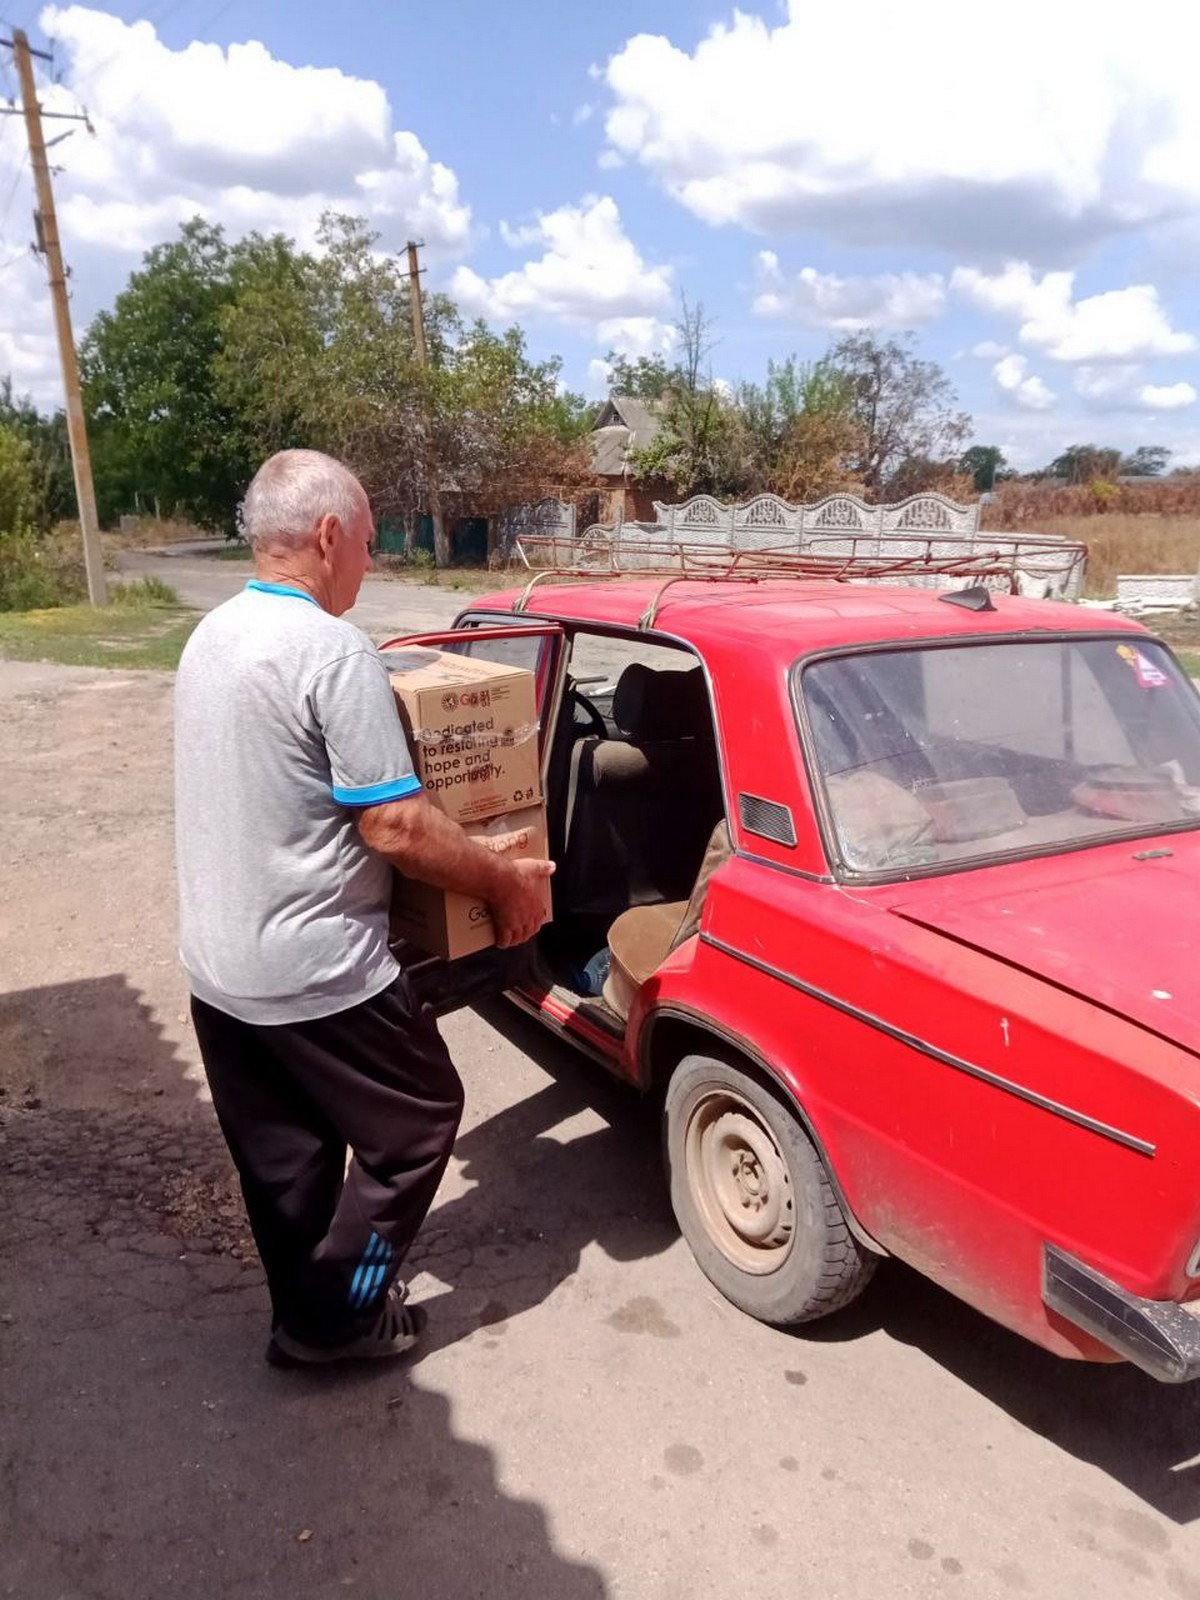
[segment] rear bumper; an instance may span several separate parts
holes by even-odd
[[[1200,1302],[1196,1302],[1196,1312],[1175,1302],[1144,1299],[1134,1295],[1055,1246],[1046,1243],[1043,1253],[1043,1301],[1046,1306],[1161,1382],[1180,1383],[1200,1378]]]

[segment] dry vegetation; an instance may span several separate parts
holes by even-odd
[[[1024,481],[1001,483],[995,499],[984,507],[984,526],[989,529],[1043,531],[1050,519],[1111,517],[1116,515],[1200,518],[1200,475],[1181,475],[1172,477],[1116,482],[1105,479],[1074,485]]]
[[[1177,573],[1200,571],[1200,513],[1189,516],[1109,514],[1103,516],[1046,518],[1038,530],[1086,542],[1089,551],[1086,588],[1089,597],[1110,598],[1116,594],[1116,574]]]
[[[1117,573],[1173,573],[1200,571],[1200,478],[1190,476],[1121,484],[1103,480],[1076,486],[1015,483],[1002,485],[996,500],[984,507],[984,528],[1057,534],[1088,544],[1087,593],[1098,598],[1114,596]]]

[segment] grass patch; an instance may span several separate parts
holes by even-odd
[[[374,575],[398,582],[450,589],[457,591],[468,590],[479,593],[510,586],[505,569],[491,569],[481,566],[455,566],[439,570],[429,562],[410,562],[399,556],[384,554],[375,557]]]
[[[1159,637],[1172,648],[1185,672],[1191,677],[1200,679],[1200,616],[1190,613],[1151,615],[1139,619],[1149,632]]]
[[[134,581],[110,584],[108,592],[110,604],[135,607],[158,606],[179,607],[178,593],[169,585],[156,577],[145,577]]]
[[[176,604],[150,601],[141,593],[100,608],[78,605],[0,614],[0,656],[15,660],[42,661],[79,666],[174,670],[187,640],[201,615]],[[170,590],[153,579],[146,582],[173,595]]]

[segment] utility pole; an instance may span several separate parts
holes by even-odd
[[[437,467],[432,447],[430,414],[426,403],[425,414],[426,435],[425,470],[428,487],[428,501],[433,532],[435,565],[440,569],[450,564],[449,540],[446,533],[439,491],[436,481]],[[420,244],[409,240],[406,247],[410,285],[410,302],[415,353],[418,365],[424,370],[428,368],[428,358],[418,252]]]
[[[25,31],[14,28],[12,41],[2,41],[13,50],[21,88],[22,104],[38,206],[34,216],[38,249],[46,258],[64,386],[66,417],[84,554],[89,601],[94,606],[103,606],[108,598],[100,548],[98,522],[76,351],[73,338],[67,289],[40,106],[37,98],[31,57],[51,60],[44,52],[31,50]],[[86,116],[48,113],[58,119],[87,121]]]
[[[423,369],[428,363],[424,323],[423,299],[420,281],[421,269],[419,265],[418,251],[421,246],[417,242],[409,241],[406,246],[410,284],[410,300],[414,342],[418,363]]]

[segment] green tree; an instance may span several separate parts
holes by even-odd
[[[19,536],[31,532],[35,527],[38,511],[38,496],[34,452],[27,439],[15,428],[7,424],[0,424],[0,538]]]
[[[93,436],[97,490],[103,520],[150,501],[167,514],[185,513],[204,526],[229,527],[236,499],[251,469],[235,414],[218,400],[213,363],[220,346],[220,312],[232,299],[231,254],[221,229],[197,218],[183,225],[178,239],[150,250],[111,310],[98,315],[89,329],[81,351],[86,409]]]
[[[639,477],[664,479],[680,497],[704,492],[716,495],[741,492],[746,477],[735,399],[722,393],[713,381],[710,364],[714,328],[701,303],[690,305],[684,297],[676,329],[679,357],[658,400],[661,422],[659,434],[646,448],[634,452],[633,465]]]
[[[1052,476],[1064,479],[1073,486],[1116,477],[1120,465],[1121,455],[1116,449],[1088,444],[1076,444],[1069,447],[1051,462],[1047,470]]]
[[[772,491],[791,501],[813,500],[836,490],[857,487],[858,481],[849,463],[862,451],[862,434],[854,412],[852,386],[826,359],[807,365],[792,357],[780,363],[770,361],[764,384],[742,383],[737,392],[737,418],[744,442],[744,492]]]
[[[957,409],[957,398],[948,377],[936,363],[921,360],[912,352],[913,335],[882,341],[871,331],[843,336],[829,353],[829,366],[850,385],[854,412],[862,433],[862,447],[856,464],[865,487],[877,493],[886,489],[903,461],[919,458],[941,463],[957,455],[970,431],[970,417]]]
[[[611,392],[643,400],[662,400],[675,381],[675,372],[661,356],[642,356],[632,360],[614,351],[610,351],[606,359],[609,372],[608,384]]]
[[[971,476],[975,490],[981,493],[991,491],[999,481],[1008,476],[1006,456],[998,445],[974,445],[964,452],[958,461],[958,471],[962,474]]]
[[[418,514],[435,506],[435,553],[439,566],[449,561],[446,516],[488,513],[517,498],[534,498],[579,476],[575,442],[587,426],[587,412],[580,398],[560,391],[558,362],[533,363],[518,329],[495,335],[482,322],[464,327],[452,302],[437,294],[425,298],[426,367],[416,361],[407,273],[399,263],[380,254],[376,237],[360,219],[331,214],[322,219],[320,256],[305,255],[284,239],[251,239],[231,252],[232,299],[219,313],[221,345],[214,359],[218,397],[236,419],[245,449],[253,460],[295,443],[324,449],[343,459],[360,475],[380,519],[404,519],[413,532]]]
[[[254,233],[230,251],[229,268],[230,296],[216,313],[218,336],[211,367],[216,403],[231,419],[237,453],[250,463],[258,462],[280,449],[309,446],[322,442],[313,432],[321,397],[317,391],[325,331],[320,312],[317,263],[281,234],[266,238]]]
[[[32,525],[41,530],[49,529],[55,522],[76,516],[74,486],[65,417],[61,410],[48,417],[41,414],[27,397],[16,398],[10,376],[0,377],[0,426],[12,429],[30,446],[35,498]]]
[[[1166,470],[1172,453],[1166,446],[1138,446],[1132,453],[1122,457],[1119,464],[1119,473],[1126,476],[1146,477],[1161,476]]]

